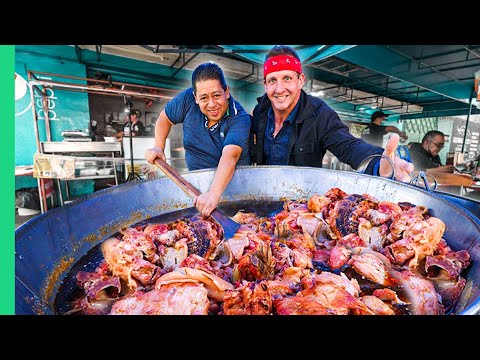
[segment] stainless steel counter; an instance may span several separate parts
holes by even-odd
[[[70,152],[74,153],[87,152],[121,152],[122,148],[122,144],[119,142],[78,142],[63,141],[59,142],[41,142],[42,150],[45,153],[65,153]]]

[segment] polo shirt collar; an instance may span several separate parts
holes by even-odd
[[[232,96],[230,96],[229,101],[229,106],[226,111],[222,118],[216,123],[209,128],[208,127],[208,120],[207,116],[203,114],[204,116],[204,125],[208,130],[212,132],[216,130],[222,121],[227,118],[230,114],[232,112],[235,116],[238,112],[238,111],[233,100]]]

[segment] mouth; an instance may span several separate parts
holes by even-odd
[[[220,111],[219,109],[215,110],[208,110],[208,114],[213,117],[215,117],[219,115]]]

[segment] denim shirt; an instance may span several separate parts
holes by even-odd
[[[342,162],[350,165],[353,169],[357,169],[366,157],[370,155],[383,153],[384,149],[369,144],[362,140],[353,136],[346,125],[342,123],[337,113],[332,109],[321,99],[307,94],[302,90],[298,105],[298,112],[293,121],[288,147],[288,162],[282,165],[322,167],[323,158],[327,149]],[[268,165],[265,153],[265,143],[267,136],[268,113],[272,106],[269,97],[265,94],[257,99],[258,103],[253,110],[252,125],[252,139],[251,152],[254,162],[259,165]],[[369,163],[365,173],[373,174],[374,165],[380,161],[377,157]]]
[[[276,137],[273,137],[275,127],[274,122],[274,115],[273,110],[271,107],[268,113],[268,117],[264,143],[264,148],[266,164],[271,165],[283,165],[288,164],[289,149],[288,145],[294,122],[298,109],[298,101],[290,115],[284,120],[283,125]]]

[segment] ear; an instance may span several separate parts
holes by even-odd
[[[230,89],[228,85],[227,86],[225,91],[226,95],[226,98],[229,99],[230,97]]]
[[[301,75],[300,73],[299,80],[299,87],[302,88],[303,88],[303,87],[305,83],[305,75],[303,72]]]
[[[196,105],[197,103],[198,105],[198,103],[195,91],[196,90],[192,89],[192,94],[194,97]]]

